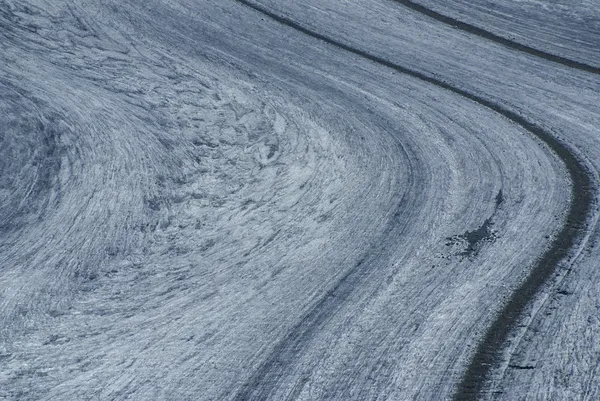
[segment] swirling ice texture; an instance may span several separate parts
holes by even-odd
[[[334,399],[436,399],[450,396],[473,348],[496,311],[560,229],[569,200],[569,180],[558,158],[525,130],[484,107],[429,84],[399,74],[285,27],[235,2],[13,2],[0,2],[2,143],[1,332],[0,396],[14,400],[131,399]],[[331,4],[320,20],[302,13],[312,8],[263,3],[327,33],[523,109],[593,155],[597,150],[597,80],[518,55],[400,9],[392,3],[359,2],[340,10]],[[483,228],[484,238],[469,243],[469,234]]]
[[[551,128],[556,135],[584,154],[594,175],[600,159],[598,144],[600,120],[599,97],[600,80],[596,76],[532,57],[486,41],[475,40],[472,36],[421,15],[416,15],[394,2],[363,2],[340,5],[322,1],[307,7],[283,6],[274,2],[262,2],[283,15],[290,16],[311,29],[318,30],[342,42],[392,61],[426,72],[464,88],[497,100],[531,119]],[[594,227],[586,250],[570,266],[570,273],[565,277],[563,268],[558,272],[555,287],[544,293],[537,302],[532,320],[525,321],[510,342],[505,361],[495,374],[486,393],[491,397],[542,399],[595,399],[600,388],[597,378],[600,336],[597,321],[598,307],[597,232]],[[566,34],[562,39],[563,48],[579,49]],[[536,46],[538,42],[532,38],[527,44]],[[557,52],[559,56],[570,56],[569,52]],[[486,27],[495,32],[501,32],[491,25]]]

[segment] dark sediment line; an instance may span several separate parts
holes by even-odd
[[[503,349],[512,330],[516,326],[527,306],[556,270],[559,262],[568,257],[570,251],[583,236],[588,218],[592,210],[593,196],[591,175],[582,161],[548,131],[517,113],[482,97],[420,72],[404,67],[311,30],[285,17],[276,14],[261,6],[245,0],[234,0],[282,24],[314,38],[394,70],[447,90],[477,103],[492,110],[517,124],[545,143],[560,159],[564,164],[572,181],[571,202],[565,224],[548,249],[538,260],[527,278],[515,291],[487,330],[478,346],[454,395],[454,400],[473,400],[479,398],[489,376],[491,369],[500,363]],[[308,326],[322,323],[327,318],[322,312],[330,312],[340,304],[340,299],[334,301],[333,290],[326,294],[308,314],[315,318],[303,320],[295,326],[244,386],[234,399],[239,400],[264,399],[265,395],[269,395],[276,383],[264,383],[274,365],[280,371],[287,362],[291,362],[289,350],[297,354],[297,347],[308,340],[306,334],[314,332]],[[346,294],[358,281],[352,279],[360,274],[360,263],[335,286]],[[254,398],[257,390],[255,386],[263,387],[259,392],[263,398]]]
[[[539,258],[526,279],[515,291],[488,328],[483,338],[479,344],[458,386],[453,398],[455,401],[474,400],[480,398],[482,391],[487,385],[491,370],[502,362],[502,353],[510,334],[519,322],[523,313],[539,291],[555,272],[560,262],[567,259],[571,250],[583,236],[588,218],[592,210],[593,197],[592,180],[586,168],[580,160],[563,145],[539,127],[539,132],[529,130],[544,141],[560,158],[564,163],[569,173],[572,183],[571,202],[565,224],[553,241],[549,249]]]
[[[511,40],[470,24],[439,13],[419,4],[409,0],[391,0],[412,10],[458,29],[505,46],[513,50],[519,51],[540,58],[572,68],[595,74],[600,74],[600,67],[577,61],[540,50]]]
[[[235,395],[233,401],[248,401],[253,400],[262,401],[270,399],[277,386],[277,382],[289,364],[294,363],[306,344],[318,333],[319,328],[331,318],[354,292],[357,287],[366,280],[370,279],[377,272],[372,267],[372,263],[382,250],[375,247],[350,268],[343,275],[302,317],[287,333]],[[394,220],[402,218],[402,210],[406,201],[406,194],[399,200],[394,219],[383,234],[384,238],[393,227],[399,224]],[[417,187],[412,177],[409,182],[411,188]],[[418,192],[421,188],[415,188]]]

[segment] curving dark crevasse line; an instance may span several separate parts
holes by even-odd
[[[587,221],[592,212],[593,196],[592,176],[583,162],[564,144],[559,141],[548,131],[517,113],[471,92],[461,89],[441,80],[402,66],[306,28],[288,18],[276,14],[261,6],[245,0],[234,0],[282,24],[312,37],[381,65],[431,84],[459,95],[490,109],[519,125],[546,144],[559,158],[564,164],[572,181],[571,194],[571,201],[564,226],[552,242],[548,250],[539,258],[526,279],[515,291],[491,324],[480,342],[452,398],[457,401],[478,399],[486,385],[491,370],[501,362],[502,352],[511,332],[518,323],[522,314],[538,292],[556,271],[560,262],[568,257],[571,250],[583,237]],[[244,385],[234,399],[238,400],[265,399],[276,385],[273,381],[265,382],[272,368],[277,367],[279,372],[298,352],[298,346],[307,342],[314,333],[316,328],[341,304],[342,299],[331,302],[338,290],[347,295],[359,281],[357,277],[361,275],[361,262],[339,281],[335,288],[326,294],[314,307],[288,334],[276,347],[267,359]],[[260,398],[254,398],[258,389]]]
[[[373,269],[373,263],[384,250],[382,246],[376,246],[364,255],[350,268],[338,280],[299,320],[287,333],[234,396],[233,401],[249,401],[253,400],[262,401],[270,399],[277,386],[277,381],[289,365],[295,361],[304,348],[319,331],[322,326],[332,317],[361,284],[377,273],[377,269]],[[382,239],[389,236],[392,230],[396,229],[404,219],[403,212],[409,202],[408,194],[414,194],[422,191],[421,186],[417,185],[414,179],[413,169],[409,161],[408,189],[398,201],[393,217],[381,235]],[[287,399],[295,399],[293,393],[302,390],[301,386],[292,391],[292,395]],[[400,147],[407,160],[410,160],[405,149]],[[400,227],[401,232],[404,227]]]
[[[458,29],[502,45],[511,49],[518,51],[575,69],[595,74],[600,74],[600,67],[577,61],[557,55],[519,43],[485,30],[476,26],[439,13],[422,5],[409,0],[391,0],[412,10]]]

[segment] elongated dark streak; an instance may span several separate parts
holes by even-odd
[[[565,224],[553,241],[550,247],[538,260],[527,278],[515,291],[487,330],[479,344],[454,395],[454,400],[473,400],[479,398],[493,367],[497,366],[510,333],[519,321],[523,312],[539,291],[556,270],[559,263],[569,256],[570,251],[583,237],[587,222],[592,210],[593,195],[591,175],[581,160],[562,143],[546,130],[515,112],[482,97],[420,72],[402,66],[309,29],[285,17],[276,14],[261,6],[245,0],[234,0],[282,24],[314,38],[381,65],[444,89],[475,102],[492,110],[519,125],[544,142],[560,159],[564,164],[572,181],[571,200]],[[331,312],[333,308],[327,308],[327,299],[331,299],[333,290],[320,301],[308,315],[314,318],[304,320],[287,335],[236,396],[235,400],[249,400],[270,395],[276,383],[264,383],[271,369],[276,366],[279,370],[289,362],[290,353],[286,352],[307,341],[306,334],[315,331],[306,326],[319,323],[326,318],[322,313]],[[464,23],[460,23],[463,29],[477,35],[534,55],[543,54],[543,58],[588,71],[598,73],[599,69],[555,56],[512,42]],[[360,271],[360,263],[350,273],[343,277],[336,286],[338,290],[347,288],[352,280]],[[450,18],[428,11],[429,15],[445,23],[460,24]],[[411,2],[398,0],[402,3],[411,3],[415,7],[421,7]]]
[[[439,13],[424,6],[409,0],[391,0],[412,10],[458,29],[502,45],[508,48],[572,68],[595,74],[600,74],[600,67],[595,66],[543,51],[511,40],[470,24]]]

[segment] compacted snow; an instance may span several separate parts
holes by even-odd
[[[416,400],[471,399],[592,400],[600,398],[600,232],[597,226],[596,188],[600,157],[599,3],[505,1],[500,8],[487,1],[305,0],[295,3],[271,0],[0,1],[0,400]]]

